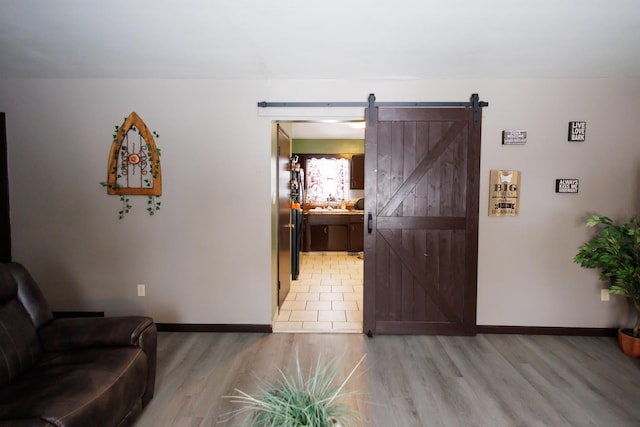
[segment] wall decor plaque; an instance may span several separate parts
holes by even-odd
[[[586,135],[586,121],[575,121],[573,122],[569,122],[568,141],[580,142],[585,141]]]
[[[121,126],[116,125],[112,135],[112,141],[108,160],[107,181],[99,183],[107,189],[107,194],[120,196],[122,207],[119,213],[119,219],[123,219],[125,214],[129,212],[131,208],[129,196],[148,196],[146,211],[152,216],[160,209],[161,203],[159,199],[162,194],[162,177],[160,159],[161,152],[157,146],[154,139],[159,137],[158,132],[150,131],[144,122],[136,112],[131,112],[125,119]]]
[[[578,179],[556,179],[556,184],[555,189],[556,193],[578,193],[579,181]]]
[[[517,216],[519,212],[520,181],[521,183],[520,172],[515,170],[490,170],[489,195],[489,216]]]
[[[527,130],[502,130],[502,145],[524,145],[527,141]]]

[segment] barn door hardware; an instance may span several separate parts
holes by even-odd
[[[283,107],[358,107],[369,108],[369,122],[372,122],[375,117],[375,107],[460,107],[473,108],[473,124],[479,124],[480,112],[482,107],[488,107],[488,102],[479,100],[479,95],[475,93],[471,95],[470,101],[460,102],[375,102],[375,96],[372,92],[368,98],[368,102],[270,102],[262,101],[257,103],[258,108]]]

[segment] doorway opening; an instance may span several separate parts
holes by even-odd
[[[363,329],[369,337],[378,334],[450,334],[473,335],[476,329],[477,268],[481,131],[482,109],[489,104],[480,100],[478,94],[472,94],[470,102],[422,102],[376,103],[372,93],[364,115],[367,119],[365,142],[364,178],[368,181],[365,189],[366,231],[364,235]],[[329,233],[337,224],[323,217],[314,235],[325,238],[322,245],[328,249],[348,233]],[[362,103],[262,103],[258,107],[356,107]]]
[[[364,219],[362,201],[364,197],[363,166],[360,162],[364,155],[364,122],[360,120],[328,121],[305,120],[301,121],[274,121],[290,140],[289,171],[279,166],[278,188],[281,192],[289,190],[293,207],[289,222],[281,214],[278,226],[279,234],[282,230],[291,231],[291,267],[286,266],[286,261],[279,263],[279,300],[283,295],[282,289],[289,288],[277,309],[273,324],[273,332],[310,332],[363,333],[364,267],[363,257]],[[292,271],[289,283],[281,283],[285,279],[281,266]],[[301,221],[294,220],[299,203]],[[286,164],[281,157],[277,164]],[[356,163],[354,176],[354,155]]]

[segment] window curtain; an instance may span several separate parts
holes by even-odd
[[[344,158],[310,158],[307,162],[307,178],[306,201],[313,203],[339,201],[348,199],[349,167],[349,160]]]

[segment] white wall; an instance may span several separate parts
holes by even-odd
[[[491,105],[483,111],[478,299],[478,324],[585,327],[609,327],[628,321],[626,307],[617,297],[608,303],[600,302],[596,272],[581,269],[571,261],[578,245],[589,236],[581,221],[588,213],[599,212],[620,218],[638,211],[640,172],[640,80],[602,80],[282,81],[134,80],[0,80],[0,111],[7,112],[7,123],[13,250],[14,259],[27,265],[56,310],[104,310],[109,315],[140,313],[152,315],[157,322],[270,324],[272,316],[272,207],[274,203],[271,132],[272,114],[259,113],[256,101],[364,101],[372,91],[379,101],[404,101],[467,100],[473,91]],[[98,182],[104,181],[112,130],[133,110],[160,136],[156,142],[162,150],[163,185],[162,210],[152,218],[145,213],[146,198],[140,198],[123,221],[117,220],[118,197],[108,195]],[[520,216],[513,218],[487,217],[488,175],[493,168],[518,169],[523,173]],[[524,146],[501,146],[500,140],[503,129],[527,129],[529,142]],[[584,143],[566,142],[568,121],[587,121],[587,137]],[[580,178],[579,195],[554,194],[555,178]],[[147,297],[136,297],[136,283],[147,284]]]

